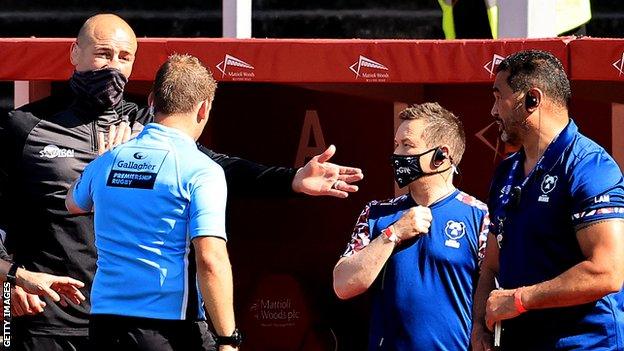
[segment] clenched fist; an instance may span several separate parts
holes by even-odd
[[[418,235],[424,234],[428,232],[431,224],[432,218],[431,210],[427,207],[421,206],[416,206],[405,211],[400,219],[393,224],[395,234],[397,235],[400,240],[405,240],[410,239]]]

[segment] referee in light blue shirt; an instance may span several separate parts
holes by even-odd
[[[213,341],[208,332],[203,309],[204,301],[220,343],[220,350],[235,349],[240,341],[234,320],[232,290],[232,275],[226,247],[225,221],[226,185],[223,170],[195,146],[207,121],[217,85],[210,72],[194,57],[186,55],[172,55],[158,71],[150,101],[154,105],[156,123],[148,124],[137,138],[106,153],[90,164],[68,194],[66,204],[71,214],[95,210],[95,232],[98,262],[91,295],[92,303],[90,333],[93,349],[203,350],[213,348]]]

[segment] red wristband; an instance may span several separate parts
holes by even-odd
[[[527,312],[527,310],[524,306],[522,302],[521,296],[522,288],[517,288],[514,293],[514,304],[516,308],[517,312],[519,312],[521,314]]]
[[[393,226],[392,225],[386,228],[387,229],[382,230],[382,233],[388,241],[398,244],[400,241],[399,237],[395,234]]]

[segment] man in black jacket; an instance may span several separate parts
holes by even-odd
[[[0,145],[6,156],[0,159],[0,214],[0,231],[7,235],[7,246],[15,261],[32,271],[52,273],[74,277],[84,282],[87,300],[79,306],[70,302],[67,308],[49,302],[41,314],[43,302],[18,288],[13,293],[13,305],[19,306],[25,316],[13,320],[17,350],[87,350],[89,303],[88,296],[96,267],[96,257],[92,215],[69,215],[65,208],[64,201],[68,188],[79,176],[85,166],[102,152],[123,142],[152,120],[147,108],[141,109],[135,104],[123,100],[123,90],[131,72],[137,45],[135,34],[126,22],[114,15],[96,15],[85,22],[71,51],[71,62],[76,68],[69,82],[73,95],[68,98],[53,96],[27,105],[11,112],[4,118],[0,118]],[[223,167],[231,194],[249,193],[258,195],[287,196],[296,193],[344,197],[358,189],[352,182],[362,179],[362,170],[326,163],[336,150],[333,146],[314,158],[299,170],[279,167],[268,167],[245,160],[222,155],[200,146],[203,151]],[[25,208],[28,212],[28,219],[21,216]]]

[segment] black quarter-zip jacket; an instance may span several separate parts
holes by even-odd
[[[107,132],[110,125],[118,124],[123,120],[129,121],[135,130],[148,121],[148,114],[139,115],[137,105],[122,101],[117,107],[99,111],[86,103],[74,102],[72,97],[49,97],[9,113],[0,124],[0,138],[5,154],[1,167],[4,178],[0,192],[0,225],[7,232],[6,247],[13,255],[13,260],[29,270],[70,276],[85,282],[84,295],[89,295],[96,266],[92,215],[71,215],[66,211],[64,201],[69,187],[80,175],[85,166],[98,156],[98,132]],[[86,325],[90,304],[88,300],[84,304],[64,307],[49,301],[42,314],[13,319],[16,327],[24,326],[31,334],[70,335],[86,335]]]
[[[146,108],[139,109],[136,104],[123,101],[116,107],[101,111],[75,100],[73,96],[52,96],[25,106],[0,117],[0,148],[3,152],[0,162],[0,230],[6,231],[6,245],[14,260],[29,270],[73,277],[86,283],[82,290],[88,300],[81,304],[64,307],[50,301],[42,314],[13,318],[14,327],[34,335],[62,335],[71,336],[88,335],[89,295],[96,268],[96,250],[94,240],[93,215],[72,215],[67,212],[64,202],[69,187],[80,175],[86,165],[98,156],[97,132],[107,132],[111,124],[118,124],[123,120],[129,121],[134,132],[151,121],[152,117]],[[216,153],[200,145],[200,149],[224,168],[230,196],[240,196],[283,197],[292,195],[291,185],[296,169],[280,167],[269,167],[238,158]]]

